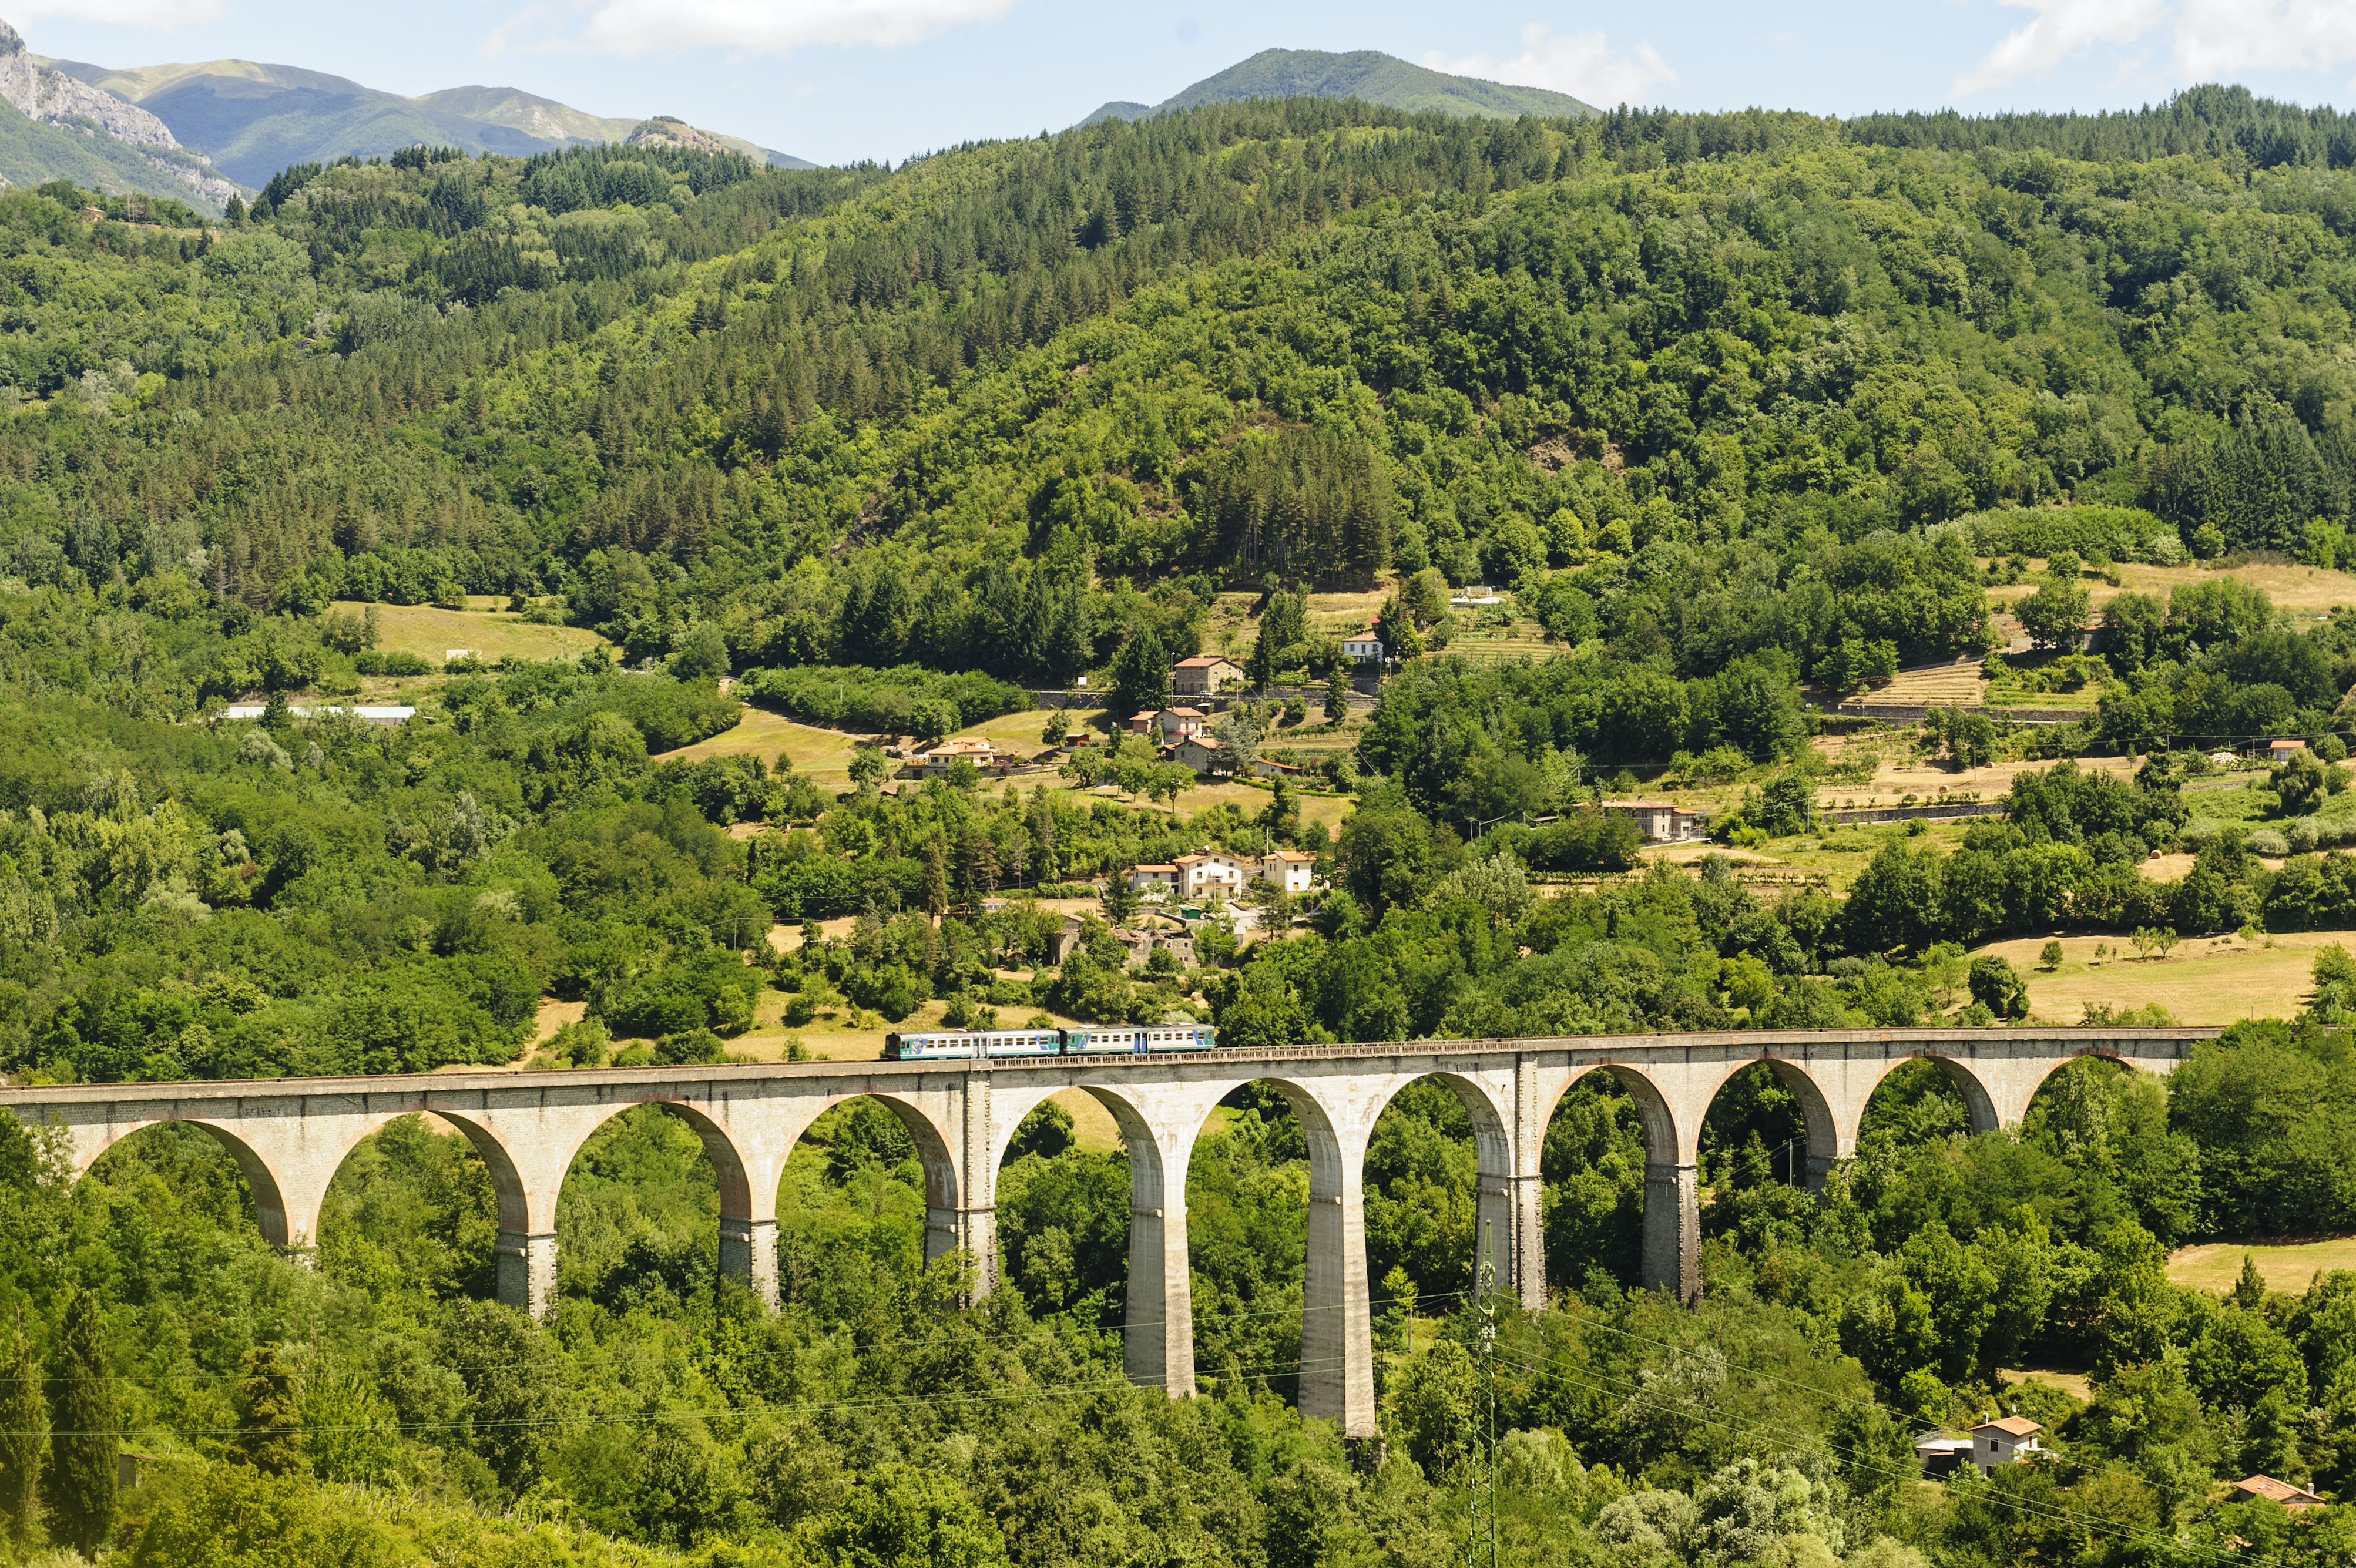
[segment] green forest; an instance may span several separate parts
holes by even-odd
[[[435,151],[285,170],[218,224],[59,183],[0,198],[0,1072],[45,1083],[724,1061],[761,1009],[962,1023],[1205,1019],[1232,1045],[1693,1029],[1999,1026],[2027,1012],[2021,975],[1973,945],[2025,934],[2356,932],[2338,711],[2356,676],[2356,613],[2296,616],[2228,574],[2088,609],[2083,575],[2124,562],[2346,561],[2356,517],[2356,131],[2340,116],[2202,88],[2138,114],[1829,119],[1767,112],[1474,122],[1314,100],[1206,106],[880,166],[778,172],[678,148],[588,147],[522,160]],[[2237,1025],[2160,1083],[2088,1061],[2055,1076],[2021,1127],[1981,1134],[1934,1067],[1891,1075],[1856,1158],[1814,1192],[1789,1180],[1800,1107],[1762,1069],[1721,1093],[1703,1136],[1707,1292],[1696,1308],[1635,1288],[1645,1163],[1634,1103],[1590,1077],[1554,1111],[1545,1158],[1548,1309],[1485,1301],[1472,1270],[1477,1171],[1462,1109],[1424,1083],[1385,1114],[1366,1168],[1385,1435],[1357,1445],[1297,1416],[1307,1145],[1278,1093],[1240,1090],[1199,1140],[1188,1189],[1201,1398],[1178,1403],[1121,1380],[1129,1176],[1052,1108],[1025,1123],[1000,1180],[1001,1289],[970,1301],[970,1259],[924,1264],[923,1174],[900,1124],[869,1101],[832,1111],[796,1152],[781,1195],[783,1311],[719,1278],[716,1179],[691,1130],[648,1108],[601,1131],[563,1189],[559,1308],[544,1326],[496,1303],[491,1182],[462,1139],[398,1123],[346,1163],[313,1258],[266,1248],[235,1162],[193,1128],[140,1133],[74,1181],[48,1139],[0,1116],[0,1537],[27,1563],[331,1565],[1433,1564],[1497,1560],[1676,1568],[1924,1568],[2347,1562],[2356,1515],[2226,1500],[2253,1471],[2356,1497],[2356,1273],[2211,1295],[2169,1283],[2183,1243],[2356,1231],[2356,961],[2325,945],[2298,1017]],[[757,715],[927,737],[1026,710],[1040,688],[1160,697],[1171,658],[1205,650],[1221,594],[1255,604],[1254,675],[1334,676],[1302,594],[1366,594],[1396,646],[1440,629],[1450,589],[1491,584],[1554,639],[1543,658],[1408,661],[1315,780],[1183,812],[1104,794],[950,777],[890,788],[872,747],[836,789],[776,752],[666,756]],[[1878,837],[1847,891],[1757,891],[1724,859],[1551,888],[1535,880],[1629,868],[1633,842],[1574,808],[1597,779],[1712,765],[1752,782],[1722,836],[1796,834],[1828,808],[1817,694],[1989,646],[1993,590],[2039,573],[2019,621],[2102,692],[2080,721],[2029,731],[1936,717],[1935,747],[2036,763],[1964,831]],[[1325,885],[1282,935],[1123,963],[1123,873],[1202,846],[1313,851]],[[380,645],[379,615],[473,595],[599,639],[579,657],[427,660]],[[2011,1411],[2043,1424],[2051,1460],[1925,1486],[1913,1436]],[[2244,822],[2196,811],[2208,748],[2301,737]],[[321,711],[397,678],[419,712],[394,729]],[[1047,896],[1112,889],[1066,957]],[[580,1019],[534,1041],[551,997]]]

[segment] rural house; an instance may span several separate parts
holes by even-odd
[[[1191,707],[1173,707],[1162,709],[1154,720],[1162,744],[1171,744],[1203,732],[1206,715]]]
[[[929,750],[912,753],[907,760],[907,770],[917,776],[928,778],[944,775],[958,761],[969,762],[979,770],[986,772],[1011,766],[1014,758],[998,752],[992,742],[982,737],[958,737],[944,741]]]
[[[1707,837],[1707,817],[1701,812],[1684,809],[1670,802],[1653,800],[1605,801],[1601,808],[1609,816],[1623,816],[1633,821],[1647,843],[1672,843],[1696,840]]]
[[[1209,695],[1245,683],[1246,675],[1243,669],[1222,656],[1205,655],[1182,659],[1173,668],[1171,684],[1173,691],[1183,695]]]
[[[2271,1500],[2295,1514],[2325,1506],[2324,1499],[2318,1494],[2262,1474],[2252,1476],[2235,1484],[2232,1489],[2233,1501]]]
[[[1984,1423],[1970,1430],[1974,1444],[1973,1460],[1984,1475],[2004,1466],[2021,1463],[2044,1453],[2037,1436],[2043,1429],[2039,1423],[2016,1415]]]
[[[1194,734],[1162,748],[1164,758],[1183,764],[1202,776],[1232,774],[1234,768],[1232,756],[1222,742],[1207,735]]]

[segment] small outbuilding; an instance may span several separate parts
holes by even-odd
[[[1914,1440],[1913,1448],[1926,1479],[1943,1479],[1956,1473],[1974,1459],[1975,1440],[1971,1435],[1939,1427],[1921,1435]]]
[[[341,715],[348,715],[369,726],[382,728],[398,727],[415,716],[417,709],[410,705],[290,705],[287,710],[291,717],[297,719]],[[228,705],[222,712],[221,719],[232,721],[254,721],[262,719],[267,711],[266,703],[246,702]]]

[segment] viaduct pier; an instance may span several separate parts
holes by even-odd
[[[328,1183],[357,1144],[399,1116],[426,1112],[459,1128],[488,1168],[498,1200],[498,1278],[501,1300],[544,1316],[556,1295],[556,1199],[573,1157],[601,1124],[638,1104],[666,1106],[698,1132],[719,1179],[722,1269],[775,1303],[777,1289],[776,1197],[789,1151],[819,1115],[845,1100],[872,1095],[894,1111],[917,1145],[925,1174],[928,1260],[961,1249],[975,1260],[978,1291],[990,1290],[998,1266],[994,1199],[999,1165],[1020,1122],[1054,1093],[1083,1090],[1109,1110],[1125,1139],[1132,1180],[1125,1363],[1132,1380],[1187,1395],[1195,1388],[1185,1198],[1187,1165],[1198,1133],[1217,1103],[1243,1084],[1270,1083],[1289,1102],[1306,1138],[1311,1170],[1300,1408],[1356,1437],[1376,1431],[1362,1184],[1365,1154],[1378,1115],[1405,1086],[1430,1077],[1452,1090],[1469,1115],[1478,1155],[1480,1229],[1497,1278],[1530,1307],[1544,1305],[1539,1157],[1554,1106],[1579,1078],[1601,1072],[1625,1087],[1641,1114],[1646,1157],[1642,1284],[1693,1300],[1700,1293],[1698,1138],[1711,1099],[1736,1072],[1763,1062],[1799,1100],[1806,1125],[1805,1180],[1818,1186],[1837,1162],[1853,1157],[1869,1097],[1893,1068],[1916,1058],[1937,1062],[1967,1102],[1976,1131],[2018,1125],[2044,1079],[2072,1059],[2096,1054],[2155,1074],[2169,1072],[2216,1029],[2103,1028],[1702,1033],[1373,1043],[1128,1056],[797,1063],[0,1089],[0,1104],[31,1125],[59,1128],[77,1176],[119,1139],[158,1122],[188,1122],[221,1141],[248,1178],[265,1239],[290,1251],[313,1247]]]

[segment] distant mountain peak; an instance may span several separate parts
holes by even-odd
[[[1372,49],[1344,52],[1269,48],[1194,84],[1154,106],[1118,100],[1102,105],[1079,123],[1087,125],[1108,119],[1139,120],[1162,112],[1210,103],[1294,97],[1352,99],[1416,112],[1433,112],[1484,118],[1585,118],[1601,112],[1595,107],[1571,96],[1545,89],[1496,82],[1435,70]]]

